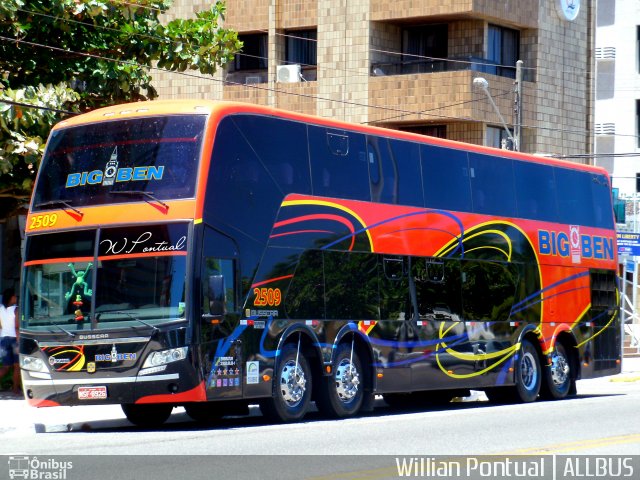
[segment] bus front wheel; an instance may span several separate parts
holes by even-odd
[[[362,365],[356,350],[351,348],[349,344],[343,344],[338,347],[332,370],[332,375],[323,379],[322,389],[319,393],[316,402],[319,410],[325,415],[336,418],[342,418],[356,415],[360,409],[363,401],[363,374]]]
[[[168,404],[122,404],[121,407],[127,419],[135,425],[143,427],[156,427],[162,425],[170,416],[174,405]]]
[[[277,373],[275,380],[275,390],[272,397],[263,400],[260,404],[263,414],[272,420],[284,422],[291,422],[301,420],[308,411],[311,397],[312,377],[309,364],[302,351],[298,351],[296,344],[288,344],[283,348],[278,362]]]

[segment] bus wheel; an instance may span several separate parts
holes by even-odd
[[[544,383],[542,391],[544,397],[550,399],[560,399],[565,398],[568,394],[573,380],[570,365],[570,359],[567,355],[566,349],[562,343],[557,343],[551,358],[551,365],[544,369]]]
[[[332,375],[323,379],[322,389],[316,400],[317,407],[323,414],[335,418],[340,418],[352,416],[358,413],[363,401],[363,376],[362,365],[356,350],[348,344],[343,343],[338,347],[335,358]]]
[[[263,400],[260,404],[263,414],[273,420],[284,422],[290,422],[302,419],[307,412],[310,403],[312,383],[311,371],[307,360],[302,351],[298,352],[296,344],[287,344],[283,349],[279,360],[277,374],[275,380],[275,391],[272,397]]]
[[[516,364],[516,385],[515,390],[516,396],[515,400],[526,403],[535,401],[540,391],[542,374],[538,352],[532,343],[528,340],[524,339],[521,345],[519,359]]]
[[[138,426],[145,427],[156,427],[161,425],[168,419],[171,414],[173,407],[171,404],[122,404],[121,407],[127,419],[132,423]]]

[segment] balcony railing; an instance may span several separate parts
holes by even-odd
[[[267,69],[259,69],[255,70],[241,70],[226,72],[225,81],[232,85],[234,84],[239,85],[256,84],[267,83],[269,78],[268,71]],[[314,65],[302,65],[300,82],[309,82],[317,80],[317,67]]]
[[[380,62],[373,62],[371,65],[371,76],[401,75],[421,73],[428,73],[469,70],[481,73],[489,74],[511,78],[515,78],[516,66],[504,66],[490,60],[482,58],[470,56],[452,57],[445,59],[426,59],[402,61]]]

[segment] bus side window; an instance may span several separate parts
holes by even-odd
[[[430,145],[422,145],[421,150],[422,172],[424,186],[425,206],[429,208],[471,212],[471,190],[468,159],[467,152]]]
[[[578,225],[597,226],[595,221],[593,207],[593,193],[592,180],[590,175],[583,172],[561,167],[554,167],[557,186],[557,199],[560,222],[572,225]],[[607,205],[611,205],[611,201],[608,196],[606,199]]]
[[[516,215],[516,200],[512,160],[506,158],[470,153],[469,158],[470,173],[472,190],[472,202],[473,212],[487,214],[511,217]]]
[[[344,131],[331,131],[325,127],[315,126],[309,126],[308,130],[312,177],[313,194],[323,196],[349,199],[371,201],[369,182],[369,168],[365,135],[360,133]]]
[[[553,167],[544,165],[521,161],[514,161],[514,168],[516,199],[519,218],[524,218],[554,222],[558,222],[558,209],[556,201],[556,187]]]
[[[593,226],[601,228],[614,228],[614,221],[611,206],[611,192],[609,183],[604,175],[591,174],[592,196],[593,194]]]
[[[424,204],[420,162],[419,145],[375,136],[367,136],[368,159],[372,198],[373,202],[378,202],[418,206],[423,208]]]

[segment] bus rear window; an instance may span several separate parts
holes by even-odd
[[[206,117],[201,115],[177,115],[172,116],[132,119],[83,125],[53,132],[44,157],[34,194],[33,209],[59,208],[61,200],[74,207],[111,203],[138,201],[139,197],[124,194],[134,192],[146,192],[161,200],[189,198],[194,196],[199,153],[205,125]]]

